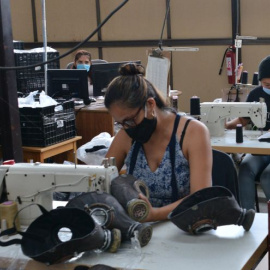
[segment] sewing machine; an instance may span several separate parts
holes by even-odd
[[[208,128],[210,132],[211,136],[224,136],[225,122],[226,118],[246,117],[250,117],[250,118],[254,125],[258,128],[264,128],[266,124],[267,114],[267,108],[265,102],[204,102],[200,104],[201,110],[201,120]]]
[[[113,179],[118,176],[118,171],[116,167],[106,162],[104,166],[82,165],[49,164],[37,163],[18,163],[13,165],[1,165],[0,168],[0,184],[5,181],[8,199],[12,201],[16,201],[19,210],[33,203],[43,205],[49,212],[53,207],[53,192],[86,192],[100,190],[110,193],[110,184]],[[29,206],[22,210],[19,215],[20,223],[23,225],[28,225],[37,217],[42,213],[37,206]]]

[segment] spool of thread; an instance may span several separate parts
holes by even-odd
[[[247,71],[243,71],[242,73],[241,82],[243,84],[247,84],[248,82],[248,72]]]
[[[110,156],[109,161],[110,166],[116,166],[116,158],[115,157],[111,157]]]
[[[191,97],[190,102],[190,115],[199,115],[201,114],[200,109],[200,98],[196,96],[192,96],[194,97]]]
[[[1,219],[1,232],[2,232],[8,229],[7,226],[7,221],[5,219]],[[2,235],[3,239],[7,239],[8,237],[8,235],[4,235],[3,237]]]
[[[236,129],[236,143],[243,143],[243,129],[242,124],[237,124]]]
[[[171,103],[172,107],[176,109],[178,112],[178,96],[175,95],[171,97]]]
[[[253,76],[252,85],[258,85],[259,84],[258,79],[258,72],[254,72]]]
[[[12,228],[13,226],[14,219],[18,211],[17,203],[13,201],[7,201],[0,204],[0,220],[6,220],[7,229]],[[16,229],[19,230],[20,230],[20,224],[19,219],[17,216],[15,223]]]
[[[7,221],[5,219],[1,219],[1,231],[3,231],[7,229]]]

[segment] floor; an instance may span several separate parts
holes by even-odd
[[[259,264],[255,269],[256,270],[268,270],[268,253],[267,253]]]

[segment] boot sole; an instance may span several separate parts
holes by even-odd
[[[144,201],[139,199],[134,199],[130,201],[129,201],[127,205],[127,210],[129,215],[133,220],[138,221],[142,221],[148,216],[149,212],[149,208],[148,204]]]

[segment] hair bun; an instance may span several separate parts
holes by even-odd
[[[124,76],[133,75],[145,75],[145,70],[143,66],[142,65],[130,62],[131,63],[127,63],[121,66],[119,70],[120,75]]]

